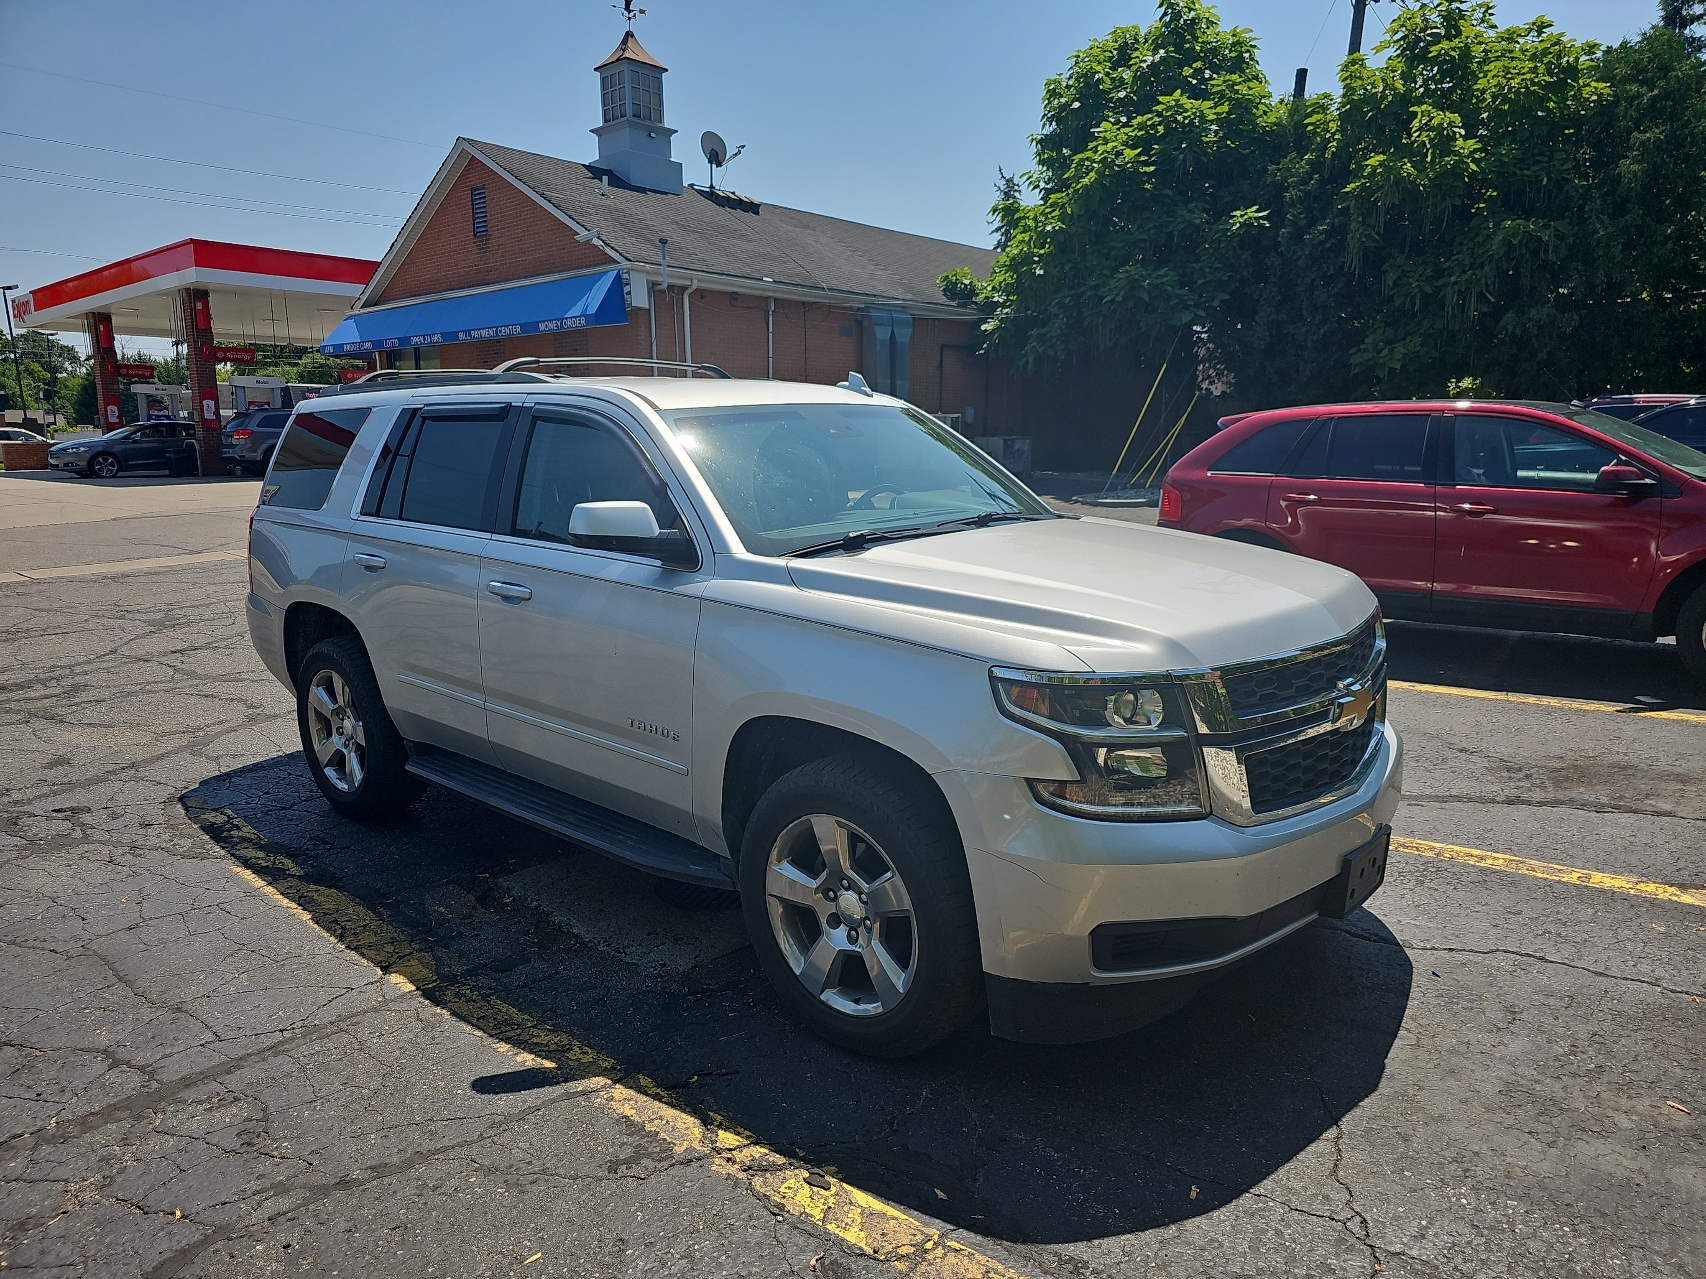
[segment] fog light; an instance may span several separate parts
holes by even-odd
[[[1164,753],[1159,749],[1120,749],[1106,751],[1099,762],[1109,773],[1123,773],[1131,776],[1148,779],[1165,778],[1168,774],[1168,766]]]

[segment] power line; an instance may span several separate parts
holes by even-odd
[[[1303,60],[1304,64],[1308,64],[1315,48],[1318,44],[1327,24],[1336,8],[1337,0],[1332,0],[1319,28],[1316,36]]]
[[[16,64],[0,62],[0,67],[20,71],[158,97],[221,110],[225,110],[352,134],[436,149],[436,145],[413,139],[375,133],[316,121],[284,116],[252,109],[185,97],[156,90],[139,88]]]
[[[258,176],[383,193],[417,196],[419,192],[399,189],[381,188],[292,175],[284,175],[214,164],[153,155],[80,143],[5,130],[0,130],[0,136],[8,136],[107,153],[252,176]]]
[[[81,186],[42,179],[0,174],[0,180],[21,182],[100,194],[107,194],[235,212],[252,213],[319,221],[351,224],[385,230],[385,221],[359,221],[353,218],[322,217],[306,213],[292,213],[260,208],[246,208],[234,205],[210,203],[206,201],[181,199],[138,192],[120,191],[107,188]],[[387,219],[394,224],[402,219]]]
[[[95,261],[102,261],[103,259],[89,255],[74,254],[13,246],[0,245],[0,251],[7,252],[16,252],[37,254]]]
[[[141,189],[220,200],[240,201],[244,203],[272,205],[278,208],[373,218],[400,222],[403,218],[376,212],[334,209],[315,206],[304,206],[254,198],[173,188],[61,171],[49,170],[0,161],[0,167],[16,169],[26,172],[91,182],[107,183],[118,186],[136,187]]]

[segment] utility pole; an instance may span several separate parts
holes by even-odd
[[[1369,0],[1353,0],[1352,17],[1349,42],[1348,56],[1361,54],[1366,12]]]
[[[1308,71],[1306,67],[1296,69],[1292,99],[1295,103],[1305,101]]]

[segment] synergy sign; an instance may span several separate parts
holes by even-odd
[[[492,290],[467,295],[350,314],[320,345],[321,352],[331,355],[360,355],[381,351],[489,340],[627,323],[627,311],[620,270]]]

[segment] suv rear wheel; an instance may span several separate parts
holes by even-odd
[[[1698,681],[1706,682],[1706,584],[1696,588],[1682,606],[1676,622],[1676,640],[1678,653],[1686,670]]]
[[[297,675],[297,710],[304,755],[312,777],[322,794],[340,814],[359,819],[381,818],[402,810],[422,793],[423,784],[406,770],[407,750],[383,703],[368,657],[360,642],[346,635],[320,642],[305,656]]]
[[[976,921],[963,847],[951,820],[911,782],[858,757],[840,756],[807,763],[782,777],[763,795],[746,827],[740,864],[742,911],[761,966],[785,1003],[820,1036],[849,1049],[876,1056],[897,1057],[921,1051],[966,1023],[983,1005],[983,985]]]

